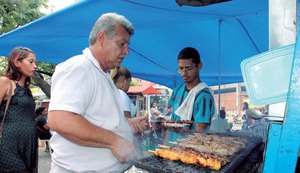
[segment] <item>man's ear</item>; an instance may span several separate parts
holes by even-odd
[[[100,47],[103,47],[104,42],[106,35],[104,31],[100,31],[97,35],[97,41],[100,45]]]
[[[199,63],[198,66],[198,70],[201,70],[202,68],[202,63]]]

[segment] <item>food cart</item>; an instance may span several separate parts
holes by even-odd
[[[169,86],[175,85],[178,79],[174,74],[176,65],[174,59],[180,48],[190,44],[203,50],[207,63],[204,67],[207,73],[204,80],[215,83],[220,79],[229,79],[225,82],[236,82],[242,79],[234,70],[224,74],[224,66],[234,69],[234,62],[226,63],[234,59],[240,59],[246,54],[260,53],[265,47],[260,45],[265,39],[255,39],[256,34],[264,35],[263,28],[261,32],[251,35],[251,30],[256,30],[265,18],[245,18],[249,15],[240,11],[251,12],[251,8],[248,8],[238,3],[246,2],[249,6],[249,1],[233,0],[225,3],[241,5],[236,7],[221,3],[215,6],[200,9],[184,7],[180,9],[168,5],[169,1],[136,1],[105,1],[89,0],[65,10],[19,28],[12,32],[0,36],[1,53],[7,56],[12,47],[22,44],[27,45],[37,52],[41,61],[53,63],[58,63],[71,56],[78,53],[81,48],[86,46],[87,36],[87,27],[81,27],[91,25],[92,18],[98,17],[101,12],[116,11],[130,18],[137,27],[137,32],[131,46],[132,53],[124,65],[133,72],[134,76],[144,78],[159,83],[164,83]],[[287,97],[287,107],[283,122],[271,122],[268,131],[268,138],[262,163],[263,167],[262,171],[266,173],[273,172],[295,172],[299,152],[300,134],[299,104],[300,96],[299,70],[300,68],[299,31],[293,58]],[[166,132],[158,129],[149,132],[150,141],[144,140],[150,143],[159,139],[158,137]],[[264,7],[267,0],[262,1],[252,0],[251,4],[256,3]],[[299,0],[295,0],[297,4],[297,23],[299,26]],[[244,40],[234,40],[243,35],[251,36]],[[247,25],[258,24],[247,29]],[[264,12],[257,10],[257,16]],[[41,44],[40,38],[47,40]],[[209,71],[215,67],[218,71]],[[175,131],[169,131],[173,134],[179,134]],[[187,37],[187,32],[194,34]],[[154,62],[145,67],[149,61]],[[147,15],[142,12],[151,11]],[[188,14],[183,19],[182,14]],[[237,11],[238,7],[245,7]],[[70,49],[70,42],[74,45]],[[164,20],[171,21],[166,24]],[[208,63],[209,58],[214,59]],[[233,14],[228,14],[229,9]],[[154,18],[157,13],[159,18]],[[202,20],[204,23],[196,23]],[[276,76],[276,68],[273,72]],[[153,33],[147,31],[158,31]],[[177,45],[172,43],[183,43]],[[246,21],[256,21],[251,23]],[[158,27],[153,26],[158,23]],[[260,44],[255,44],[256,40]],[[220,77],[212,76],[215,74]]]
[[[289,68],[284,67],[288,75],[275,82],[284,82],[284,92],[280,91],[279,96],[270,98],[265,98],[264,103],[268,104],[275,103],[282,101],[286,101],[286,109],[282,121],[271,121],[268,126],[266,146],[261,146],[261,141],[257,141],[257,139],[251,139],[252,143],[248,144],[247,148],[238,154],[234,156],[230,163],[223,167],[219,172],[262,172],[267,173],[272,172],[297,172],[299,168],[296,169],[299,157],[300,131],[299,105],[300,101],[300,81],[299,77],[300,61],[300,33],[298,30],[296,44],[285,46],[285,44],[281,45],[277,45],[278,49],[275,49],[274,43],[270,43],[270,51],[259,56],[265,60],[267,55],[268,60],[273,60],[281,56],[284,58],[280,61],[283,67],[286,62]],[[190,165],[183,165],[177,162],[163,160],[156,157],[147,157],[135,163],[135,166],[151,171],[158,172],[210,172],[211,170],[204,168],[195,167]],[[177,139],[163,139],[166,138],[159,135],[169,133],[171,134],[176,133],[182,134],[176,137],[184,137],[183,133],[171,131],[168,128],[167,132],[154,131],[155,139],[152,139],[152,147],[160,144],[164,144],[168,141],[172,141]],[[300,23],[299,0],[297,0],[296,13],[297,24]],[[278,64],[267,64],[280,71],[280,67],[276,68]],[[273,8],[275,4],[286,3],[286,1],[274,1]],[[267,80],[268,78],[272,81],[272,77],[268,76],[263,76],[265,81],[272,82]],[[276,69],[270,75],[279,75],[281,74],[276,74]],[[277,54],[283,51],[285,55],[279,55]],[[270,36],[270,41],[272,41],[273,36]],[[293,8],[296,6],[285,7],[288,8]],[[244,80],[253,80],[247,78]],[[288,53],[290,56],[286,57]]]

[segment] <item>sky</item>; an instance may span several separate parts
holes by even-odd
[[[49,14],[58,10],[62,9],[79,1],[80,0],[48,0],[48,6],[49,6],[47,10],[45,10],[45,13]]]

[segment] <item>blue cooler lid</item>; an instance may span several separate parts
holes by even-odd
[[[246,89],[247,89],[248,96],[252,104],[257,105],[263,105],[277,103],[286,101],[287,97],[290,78],[292,66],[292,61],[294,54],[294,50],[295,44],[286,46],[275,49],[253,56],[242,61],[241,65],[241,69]]]

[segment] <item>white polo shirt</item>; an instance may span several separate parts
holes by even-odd
[[[119,94],[118,90],[115,86],[109,75],[101,69],[99,64],[92,54],[89,48],[85,48],[82,55],[75,56],[58,65],[52,78],[51,95],[51,99],[49,107],[49,111],[56,110],[62,110],[76,113],[82,116],[95,125],[111,131],[131,141],[133,137],[130,126],[128,124],[124,116]],[[122,164],[112,155],[111,150],[104,148],[97,148],[80,146],[66,139],[59,134],[54,132],[50,141],[50,144],[54,152],[52,156],[52,161],[59,166],[71,171],[78,172],[121,172],[129,166],[126,164]]]

